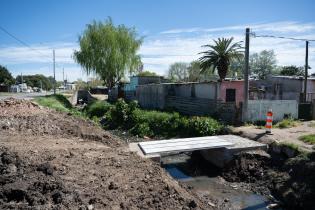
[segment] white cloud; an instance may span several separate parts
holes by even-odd
[[[297,22],[287,21],[285,22],[281,22],[258,24],[241,25],[218,28],[201,28],[179,29],[170,30],[161,32],[159,37],[158,37],[153,40],[145,42],[140,52],[144,57],[143,60],[146,68],[153,70],[159,73],[163,73],[167,71],[169,64],[182,61],[189,62],[199,57],[198,53],[202,51],[201,45],[209,44],[213,38],[226,37],[234,37],[236,41],[244,41],[244,31],[247,26],[251,27],[252,31],[261,34],[275,35],[308,39],[315,39],[315,23],[307,23],[301,24]],[[250,44],[250,53],[259,52],[266,49],[269,50],[274,50],[278,61],[278,65],[292,65],[303,66],[305,58],[305,43],[301,41],[295,41],[283,39],[279,39],[251,37]],[[314,53],[315,48],[311,45],[315,42],[311,42],[309,52],[309,65],[314,67],[310,72],[315,72],[315,57]],[[148,57],[144,56],[151,55]]]
[[[218,32],[231,31],[242,30],[244,31],[246,27],[250,27],[252,30],[259,31],[279,32],[283,33],[288,32],[298,32],[298,33],[310,31],[315,29],[315,27],[314,23],[302,23],[291,21],[284,21],[282,22],[265,23],[255,24],[239,25],[222,27],[212,28],[205,28],[195,27],[191,28],[173,29],[165,31],[162,31],[161,34],[175,34],[186,33],[207,32]]]
[[[201,46],[209,43],[214,39],[221,37],[234,37],[236,41],[244,41],[244,32],[246,25],[238,25],[229,27],[213,28],[204,28],[176,29],[162,32],[152,36],[148,36],[141,47],[139,53],[141,54],[145,69],[157,72],[162,75],[166,75],[169,65],[175,62],[189,62],[200,57],[198,53],[204,50]],[[87,76],[82,71],[80,67],[74,61],[72,57],[74,50],[79,48],[76,42],[65,42],[63,43],[49,43],[33,45],[31,46],[35,51],[26,47],[14,46],[4,46],[0,47],[0,64],[6,65],[12,69],[15,74],[22,72],[25,74],[43,73],[42,74],[52,75],[52,49],[56,50],[57,76],[58,81],[62,78],[62,67],[64,67],[69,79],[73,81],[79,78],[87,79]],[[292,65],[303,66],[305,58],[305,42],[280,39],[262,38],[258,38],[251,37],[250,44],[250,53],[266,50],[274,49],[279,65]],[[290,22],[282,22],[255,24],[249,24],[255,33],[260,34],[279,35],[300,38],[315,39],[315,24],[311,23],[306,23]],[[312,68],[311,72],[315,72],[315,42],[311,42],[309,52],[309,63]]]

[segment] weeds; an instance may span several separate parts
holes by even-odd
[[[113,129],[118,128],[122,128],[130,131],[133,135],[137,135],[141,137],[146,136],[152,136],[175,137],[179,136],[183,137],[194,136],[199,136],[214,135],[220,133],[222,129],[222,125],[214,119],[207,117],[193,117],[189,118],[181,115],[175,112],[171,112],[151,111],[143,110],[139,108],[137,103],[135,102],[128,104],[122,100],[118,100],[118,102],[112,107],[108,111],[105,116],[105,121],[104,123],[105,127]]]
[[[303,142],[315,145],[315,134],[307,134],[309,135],[304,135],[299,137],[299,140],[303,141]]]
[[[35,100],[39,105],[43,106],[63,112],[70,112],[71,108],[72,110],[72,106],[71,103],[62,95],[58,95],[52,95],[41,97],[39,97],[35,98]]]
[[[299,122],[300,121],[295,120],[292,118],[286,118],[288,119],[284,119],[276,124],[275,125],[274,127],[276,128],[280,128],[281,129],[294,127],[298,126]]]

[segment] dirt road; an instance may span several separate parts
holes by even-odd
[[[12,100],[0,101],[0,209],[142,209],[212,209],[207,204],[188,189],[182,187],[165,172],[158,164],[151,161],[142,159],[129,151],[127,146],[118,139],[90,122],[40,107],[28,101]]]
[[[272,130],[272,134],[268,135],[266,134],[264,129],[259,129],[254,126],[243,126],[234,128],[232,132],[235,134],[241,135],[241,136],[258,141],[267,143],[275,141],[281,143],[292,143],[298,145],[303,149],[307,151],[313,151],[312,146],[313,148],[313,145],[305,143],[300,140],[299,139],[300,136],[308,134],[314,134],[315,132],[314,121],[307,121],[305,122],[301,122],[295,127],[281,129],[277,128],[273,128]]]

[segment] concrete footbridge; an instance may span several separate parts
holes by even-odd
[[[172,139],[168,140],[147,141],[143,142],[135,143],[131,143],[129,146],[131,151],[135,151],[141,156],[145,158],[149,158],[160,159],[161,157],[186,152],[200,151],[203,157],[209,161],[220,167],[232,159],[234,154],[244,151],[256,150],[260,149],[265,150],[267,149],[267,145],[238,136],[234,135],[222,135],[218,136],[212,136],[189,138]]]

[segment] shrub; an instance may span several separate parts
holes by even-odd
[[[100,101],[96,100],[97,101],[93,101],[86,106],[84,110],[86,113],[90,118],[97,117],[103,117],[109,110],[112,106],[110,103],[104,101]]]
[[[118,128],[122,128],[129,129],[133,127],[134,126],[134,122],[132,120],[132,112],[136,110],[138,105],[137,104],[136,102],[131,102],[129,106],[123,99],[119,99],[115,104],[116,105],[112,106],[106,114],[106,120],[108,121],[109,125],[109,127],[113,129]]]
[[[131,134],[136,135],[138,135],[140,137],[149,136],[149,137],[154,135],[150,128],[148,123],[139,123],[137,124],[130,130]]]
[[[137,102],[132,102],[128,104],[122,100],[118,100],[116,104],[110,108],[106,114],[102,124],[106,127],[111,129],[120,128],[126,129],[130,131],[133,135],[144,136],[176,137],[177,136],[183,137],[192,136],[198,136],[213,135],[218,133],[221,131],[222,127],[220,123],[213,119],[208,117],[195,117],[190,119],[175,112],[171,113],[167,112],[155,111],[150,111],[139,109]]]
[[[191,117],[193,118],[189,119],[188,124],[189,136],[198,136],[196,137],[203,136],[209,136],[217,134],[221,132],[223,127],[222,126],[219,122],[211,118],[207,117]]]

